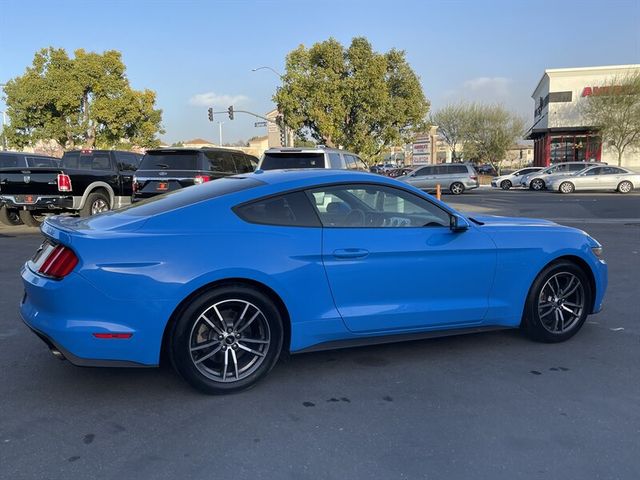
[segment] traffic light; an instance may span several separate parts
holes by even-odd
[[[228,109],[228,115],[230,120],[233,120],[234,118],[234,108],[233,106],[229,106]]]
[[[282,147],[286,147],[286,133],[284,128],[283,128],[281,129],[280,130],[280,142]]]
[[[213,122],[213,111],[214,113],[213,107],[209,107],[211,108],[208,108],[208,118],[210,122]]]

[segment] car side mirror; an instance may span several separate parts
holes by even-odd
[[[451,231],[456,232],[463,232],[469,229],[470,225],[468,221],[464,217],[457,215],[450,215],[450,227]]]

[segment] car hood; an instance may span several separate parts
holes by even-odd
[[[468,217],[483,224],[483,226],[541,226],[558,225],[555,223],[548,220],[535,218],[517,217],[496,216],[490,215],[477,215],[470,213]]]

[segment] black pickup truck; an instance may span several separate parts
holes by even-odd
[[[133,176],[143,156],[132,152],[109,150],[77,150],[66,152],[63,156],[59,167],[21,167],[0,169],[0,206],[10,215],[17,212],[21,221],[28,226],[37,226],[42,222],[45,215],[69,212],[87,216],[127,205],[131,202]]]

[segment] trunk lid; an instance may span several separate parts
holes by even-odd
[[[61,169],[49,168],[23,167],[21,168],[10,168],[0,169],[0,195],[25,196],[47,195],[60,195],[57,182],[58,174],[63,173]],[[19,203],[30,203],[21,198]]]

